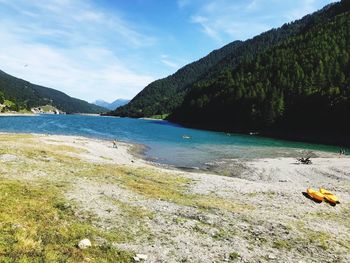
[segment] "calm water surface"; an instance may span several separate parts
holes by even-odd
[[[221,159],[240,158],[259,158],[289,156],[299,156],[301,149],[307,150],[338,151],[338,147],[284,141],[260,137],[205,131],[185,128],[165,121],[154,121],[150,120],[92,116],[70,115],[40,115],[42,116],[24,117],[0,117],[0,131],[5,132],[28,133],[39,133],[69,135],[77,135],[110,140],[115,139],[127,142],[142,144],[147,146],[146,156],[151,159],[161,163],[184,167],[202,167],[206,163],[216,161]]]

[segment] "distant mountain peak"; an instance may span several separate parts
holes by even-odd
[[[106,100],[98,99],[92,103],[94,104],[111,110],[114,110],[129,103],[130,100],[126,99],[122,99],[120,98],[110,103],[105,101]]]

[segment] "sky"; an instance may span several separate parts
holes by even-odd
[[[131,99],[148,84],[157,79],[166,77],[185,65],[199,59],[215,49],[236,40],[245,40],[270,29],[279,27],[286,23],[300,18],[309,13],[313,12],[334,1],[326,0],[48,0],[0,0],[0,70],[33,83],[60,90],[71,96],[86,100],[90,102],[100,99],[110,102],[118,98]]]

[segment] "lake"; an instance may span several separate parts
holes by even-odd
[[[336,152],[340,149],[337,147],[286,141],[254,136],[207,131],[186,128],[164,121],[109,117],[74,115],[39,115],[41,116],[23,117],[0,117],[0,132],[35,133],[84,136],[101,139],[111,140],[116,139],[120,141],[135,143],[147,146],[145,154],[147,158],[160,163],[182,167],[203,167],[207,163],[223,159],[244,158],[262,158],[291,156],[293,157],[300,156],[301,149],[308,150],[316,150]]]

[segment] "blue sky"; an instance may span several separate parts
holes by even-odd
[[[60,90],[72,96],[91,101],[101,99],[112,101],[117,98],[131,98],[152,81],[167,76],[188,63],[198,59],[234,40],[245,40],[271,28],[275,28],[317,10],[334,1],[324,0],[49,0],[0,0],[0,69],[8,73],[35,83]]]

